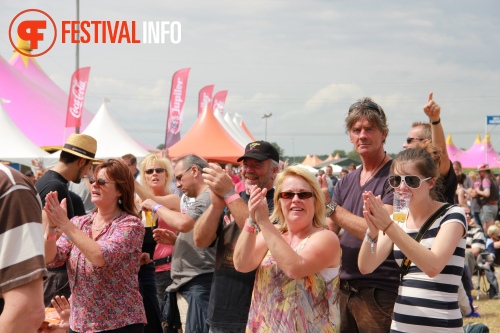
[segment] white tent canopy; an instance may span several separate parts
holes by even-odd
[[[34,159],[42,159],[43,163],[51,163],[48,161],[54,158],[51,155],[39,147],[28,138],[17,126],[9,116],[2,106],[2,102],[8,102],[5,100],[0,99],[0,159],[29,166],[33,164],[30,162]]]
[[[97,113],[83,133],[94,137],[97,141],[97,148],[96,159],[117,158],[129,153],[134,155],[140,161],[150,153],[145,149],[126,132],[111,115],[106,106],[106,102],[104,102]]]
[[[236,131],[231,127],[229,125],[225,120],[223,115],[217,110],[213,113],[213,114],[218,121],[226,131],[242,148],[246,147],[246,146],[249,142],[240,138]]]

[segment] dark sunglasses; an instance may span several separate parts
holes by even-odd
[[[166,170],[163,168],[150,168],[152,169],[147,169],[146,168],[145,173],[149,175],[153,174],[153,172],[156,172],[158,174],[162,173]]]
[[[428,177],[424,179],[421,178],[415,175],[407,175],[403,176],[397,175],[391,175],[388,179],[389,185],[394,188],[398,188],[401,184],[402,181],[404,181],[406,185],[410,188],[414,189],[418,189],[423,181],[427,181],[433,177]]]
[[[421,141],[425,140],[421,138],[413,138],[407,137],[406,139],[406,143],[409,144],[414,141],[416,140]]]
[[[123,182],[115,182],[107,181],[101,178],[96,180],[91,180],[90,183],[91,184],[97,183],[97,185],[102,186],[106,185],[107,184],[116,184],[125,183]]]
[[[281,192],[279,195],[280,198],[287,199],[292,199],[297,195],[300,200],[311,198],[313,195],[313,193],[312,192]]]
[[[349,109],[349,113],[350,113],[354,110],[362,106],[366,107],[375,111],[380,115],[382,115],[382,108],[377,104],[372,102],[366,101],[364,102],[357,102],[351,105]]]

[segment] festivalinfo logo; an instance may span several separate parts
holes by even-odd
[[[57,24],[50,15],[40,9],[27,9],[17,14],[12,20],[9,27],[9,40],[17,52],[29,57],[38,57],[48,52],[54,45],[58,37],[63,44],[86,44],[90,43],[99,44],[180,44],[182,37],[182,29],[180,21],[119,21],[97,20],[82,20],[78,21],[64,20]],[[17,36],[23,40],[29,42],[29,48],[19,48],[14,41]]]

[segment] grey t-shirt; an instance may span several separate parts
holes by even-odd
[[[186,233],[179,233],[174,248],[172,256],[171,275],[173,282],[167,289],[168,293],[176,291],[182,286],[198,275],[208,273],[213,273],[214,269],[216,247],[199,248],[194,244],[193,235],[193,230]],[[195,221],[206,211],[210,204],[210,193],[206,190],[198,196],[193,204],[187,209],[186,214],[190,215]]]

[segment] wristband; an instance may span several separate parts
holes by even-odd
[[[55,234],[51,234],[45,233],[45,240],[48,241],[53,241],[57,240],[57,233]]]
[[[374,243],[375,245],[378,241],[378,234],[373,240],[369,235],[369,229],[367,229],[366,232],[365,237],[365,241],[369,243],[370,243],[370,249],[373,254],[374,252]]]
[[[152,212],[154,214],[156,214],[159,208],[163,207],[163,205],[157,204],[156,203],[153,207]]]
[[[386,231],[387,230],[392,226],[393,222],[389,223],[383,230],[382,229],[384,236]]]
[[[227,205],[228,205],[237,199],[240,198],[239,194],[235,193],[226,198],[224,200],[226,204]]]
[[[48,229],[53,231],[57,233],[57,231],[58,227],[56,226],[57,227],[52,227],[49,225],[48,224]]]
[[[243,227],[243,230],[247,232],[252,234],[256,234],[257,233],[255,227],[250,226],[249,224],[245,223]]]
[[[431,120],[431,124],[433,125],[436,125],[440,123],[440,117],[438,120],[433,122]]]
[[[225,200],[237,192],[233,189],[231,190],[224,195],[223,196],[222,198]]]

